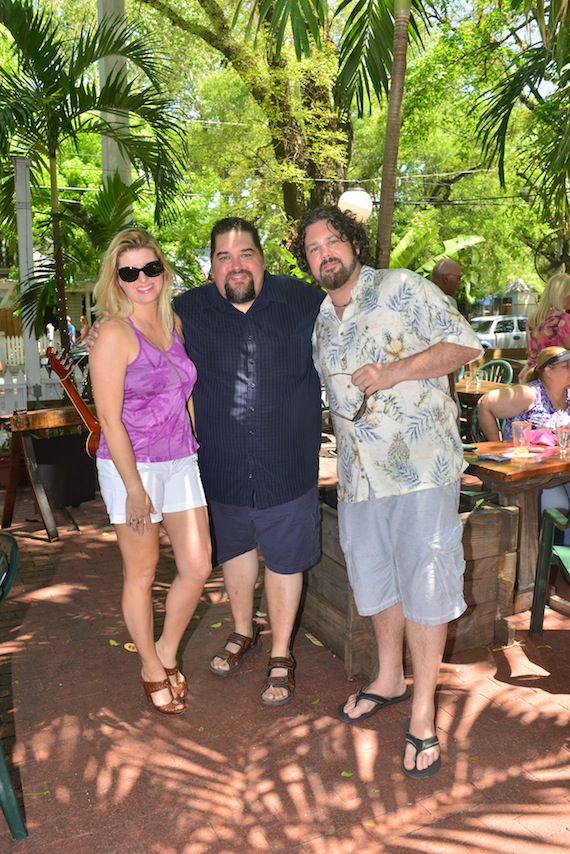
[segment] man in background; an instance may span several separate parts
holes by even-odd
[[[457,309],[457,302],[455,298],[455,294],[461,284],[462,276],[462,272],[459,263],[449,258],[441,258],[434,266],[431,276],[431,280],[446,296],[449,305]]]

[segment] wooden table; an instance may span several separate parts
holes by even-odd
[[[480,478],[486,486],[497,492],[501,506],[519,506],[519,556],[514,609],[515,613],[525,610],[531,606],[538,551],[540,512],[540,495],[541,491],[570,481],[570,457],[563,460],[558,449],[540,448],[540,456],[504,462],[477,459],[480,454],[500,454],[512,448],[512,442],[485,442],[477,444],[477,451],[465,453],[465,459],[469,465],[468,472]]]
[[[461,402],[468,406],[476,406],[479,398],[489,391],[506,387],[507,384],[499,382],[486,380],[482,380],[478,383],[471,379],[468,390],[466,387],[466,380],[463,378],[456,382],[455,388]]]
[[[11,415],[2,418],[3,427],[12,433],[10,471],[4,502],[1,525],[3,529],[11,525],[22,465],[25,464],[26,474],[48,536],[49,541],[58,540],[58,532],[53,513],[44,487],[38,475],[38,468],[32,440],[32,433],[41,430],[66,427],[75,427],[83,425],[83,421],[73,406],[55,409],[17,410]],[[95,412],[94,407],[90,407],[91,411]]]

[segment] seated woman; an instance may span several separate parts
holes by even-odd
[[[570,396],[568,390],[570,386],[570,351],[560,347],[547,347],[539,354],[536,367],[530,376],[530,382],[509,386],[491,391],[482,396],[478,403],[479,423],[489,442],[501,439],[497,419],[505,419],[502,439],[512,439],[512,422],[516,420],[531,421],[533,429],[548,426],[556,412],[569,412]]]
[[[479,424],[489,441],[498,441],[501,437],[497,419],[505,419],[502,438],[507,440],[512,438],[512,422],[516,420],[531,421],[533,429],[542,428],[552,428],[557,413],[570,413],[570,350],[552,346],[542,350],[538,356],[536,367],[530,376],[529,382],[509,386],[491,391],[482,396],[478,403]],[[552,506],[566,514],[570,511],[570,483],[549,489],[543,490],[541,497],[541,510]]]

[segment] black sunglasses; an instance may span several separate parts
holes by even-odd
[[[117,271],[119,276],[122,281],[130,283],[134,282],[138,279],[140,272],[144,272],[145,276],[152,278],[158,277],[164,270],[163,264],[159,260],[155,260],[147,263],[141,268],[130,266],[119,268]]]

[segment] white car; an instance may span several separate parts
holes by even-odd
[[[484,348],[517,349],[524,349],[526,345],[526,329],[528,317],[524,315],[500,315],[498,316],[488,316],[471,318],[469,322],[476,333],[481,343]]]

